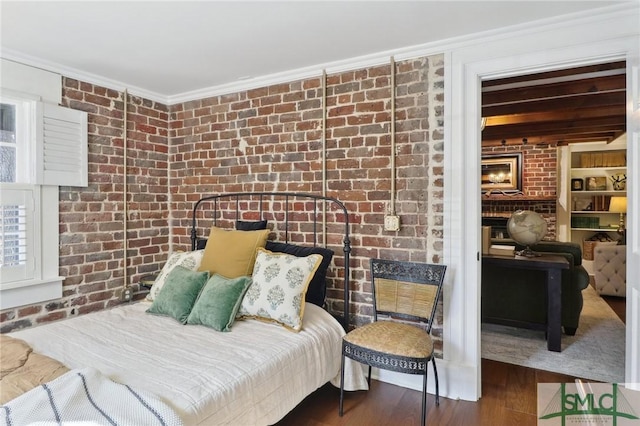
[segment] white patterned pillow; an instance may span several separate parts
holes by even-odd
[[[238,313],[238,318],[252,318],[269,321],[276,322],[293,331],[299,331],[302,327],[302,320],[304,313],[305,294],[312,277],[322,261],[322,255],[314,254],[304,257],[298,257],[288,254],[271,252],[262,248],[258,248],[252,276],[252,283],[245,294]]]
[[[160,273],[154,282],[146,298],[149,301],[154,301],[156,297],[164,285],[167,277],[174,268],[179,265],[192,271],[196,271],[200,266],[203,256],[204,250],[195,250],[197,251],[183,252],[175,252],[171,254]]]

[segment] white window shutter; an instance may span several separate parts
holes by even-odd
[[[35,153],[36,157],[35,184],[84,187],[88,186],[88,150],[87,113],[46,103],[38,102],[36,106],[36,128]]]
[[[14,189],[11,185],[2,186],[0,196],[0,288],[6,283],[34,278],[35,264],[35,259],[34,255],[37,250],[34,244],[34,233],[39,230],[34,221],[34,217],[37,213],[33,190],[19,185],[12,185],[19,187]]]

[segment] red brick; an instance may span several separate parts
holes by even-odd
[[[63,311],[58,311],[56,312],[52,312],[46,315],[41,317],[37,317],[36,320],[37,323],[42,323],[60,320],[65,318],[67,317],[67,313]]]
[[[319,77],[168,106],[129,95],[129,129],[127,198],[130,210],[138,216],[130,220],[129,264],[132,268],[158,272],[164,264],[169,246],[188,249],[190,213],[194,203],[202,194],[252,190],[301,190],[320,193],[322,133],[326,134],[328,193],[348,203],[352,221],[353,303],[360,322],[371,319],[370,286],[367,280],[368,258],[373,255],[399,259],[442,259],[442,200],[442,180],[432,177],[442,175],[442,148],[433,148],[443,141],[443,127],[427,129],[422,113],[443,119],[443,61],[441,56],[398,62],[396,117],[398,121],[396,140],[403,157],[398,163],[406,165],[397,176],[397,188],[421,188],[428,200],[439,200],[427,212],[426,203],[397,199],[397,210],[430,220],[427,224],[408,218],[400,234],[382,232],[381,223],[389,197],[389,66],[385,65],[327,76],[327,126],[323,130]],[[62,249],[61,264],[69,274],[65,281],[72,292],[65,295],[79,315],[119,304],[115,290],[106,290],[122,284],[122,186],[123,180],[122,93],[65,78],[65,103],[89,111],[91,127],[90,144],[90,187],[61,191],[61,237],[68,240],[75,235],[84,235],[83,241]],[[330,270],[329,306],[341,309],[340,270]],[[336,249],[335,264],[342,265],[340,233],[329,236]],[[436,81],[428,82],[422,68],[438,67]],[[417,86],[429,91],[428,96],[414,91]],[[3,312],[2,321],[17,321]],[[169,211],[174,223],[168,223]],[[435,232],[424,233],[435,226]]]
[[[20,318],[32,315],[39,313],[42,309],[42,305],[32,305],[34,306],[30,306],[23,308],[18,309],[18,318]]]

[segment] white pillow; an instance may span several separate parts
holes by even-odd
[[[197,271],[200,266],[203,256],[204,250],[195,250],[197,251],[183,252],[175,252],[171,254],[151,288],[145,300],[154,301],[157,295],[164,285],[167,277],[174,268],[179,265],[192,271]]]
[[[322,262],[322,255],[314,254],[304,257],[298,257],[284,253],[275,253],[262,248],[258,248],[252,276],[252,283],[245,294],[238,313],[238,318],[254,318],[278,323],[293,331],[299,331],[302,327],[302,320],[304,312],[305,295],[309,284],[315,272]]]

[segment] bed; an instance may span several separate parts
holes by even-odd
[[[148,420],[136,420],[136,424],[165,424],[210,425],[222,424],[265,425],[276,423],[308,395],[329,381],[339,386],[341,341],[349,319],[349,255],[350,249],[348,213],[343,204],[336,199],[308,194],[255,192],[215,195],[198,200],[193,210],[190,237],[193,251],[179,255],[185,258],[202,257],[197,268],[176,266],[166,276],[164,286],[151,292],[153,300],[130,304],[8,334],[31,346],[33,352],[57,361],[70,370],[44,386],[40,386],[8,402],[0,420],[8,424],[8,407],[13,409],[35,399],[38,392],[47,404],[55,399],[54,386],[69,390],[68,381],[83,381],[78,392],[94,395],[101,389],[113,398],[122,392],[106,386],[124,386],[122,398],[135,399],[140,409],[124,409],[124,414],[149,410]],[[250,239],[267,232],[269,244],[254,249],[254,269],[243,295],[236,304],[231,325],[215,320],[211,323],[189,322],[185,325],[177,319],[183,314],[150,313],[170,292],[179,275],[181,280],[200,279],[209,251],[218,243],[226,253],[235,251],[228,242],[236,238]],[[345,281],[341,317],[327,313],[323,287],[311,291],[312,282],[299,309],[301,321],[297,322],[288,317],[262,316],[265,307],[255,310],[247,300],[255,295],[255,286],[272,276],[275,283],[296,278],[299,268],[307,267],[312,280],[326,258],[318,254],[337,243],[343,248],[326,271],[326,276]],[[220,287],[243,278],[208,275],[186,319],[190,319],[202,304],[213,281]],[[366,378],[358,364],[351,363],[345,368],[349,390],[367,389]],[[87,385],[95,375],[97,381],[95,394]],[[277,262],[282,275],[269,275]],[[172,258],[172,253],[154,286],[158,284]],[[88,397],[90,404],[101,406],[101,402]],[[223,230],[229,225],[247,230]],[[227,258],[222,267],[235,266]],[[69,401],[77,400],[75,396],[64,396]],[[266,221],[267,231],[260,232]]]

